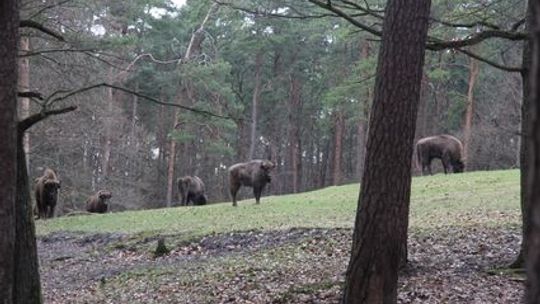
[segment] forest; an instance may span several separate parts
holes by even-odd
[[[448,218],[441,242],[451,247],[450,225],[465,236],[474,224],[491,236],[504,234],[500,249],[512,247],[501,258],[478,264],[501,276],[503,288],[519,288],[519,293],[499,297],[498,303],[513,303],[517,297],[531,304],[540,301],[540,246],[535,235],[540,235],[540,202],[539,171],[538,78],[540,5],[526,0],[421,0],[411,3],[405,0],[144,0],[118,1],[100,0],[7,0],[0,5],[0,58],[0,140],[7,144],[0,151],[5,189],[0,191],[6,202],[0,204],[0,213],[6,233],[0,240],[0,295],[7,303],[74,303],[101,302],[109,296],[119,303],[135,301],[107,295],[108,274],[99,277],[102,296],[52,295],[49,288],[58,280],[43,273],[65,258],[84,264],[86,252],[74,253],[55,243],[102,244],[105,255],[115,256],[116,250],[146,257],[157,241],[158,249],[169,245],[182,259],[163,263],[185,263],[184,254],[213,254],[214,246],[229,251],[227,233],[263,251],[261,240],[241,233],[286,233],[284,256],[292,258],[292,244],[312,238],[317,241],[327,233],[338,242],[320,245],[335,254],[336,279],[320,281],[315,289],[335,290],[327,302],[320,294],[301,300],[293,287],[276,298],[201,298],[204,292],[193,289],[181,300],[166,297],[167,303],[336,303],[412,303],[439,303],[445,299],[401,291],[403,273],[413,273],[416,250],[407,242],[411,225],[412,245],[442,228],[437,222],[422,222],[417,214]],[[458,139],[462,167],[446,174],[445,155],[437,156],[428,175],[420,159],[420,139],[444,133]],[[263,197],[260,204],[257,186],[241,182],[238,211],[224,211],[237,205],[232,167],[251,160],[260,160],[261,168],[271,170],[271,176],[261,177]],[[203,207],[186,207],[181,181],[187,176],[198,177]],[[38,211],[48,174],[57,188],[52,211]],[[91,215],[90,200],[108,199],[104,217]],[[162,212],[167,225],[154,229],[147,221],[159,222],[154,212]],[[442,199],[457,210],[425,207],[424,203],[439,204]],[[123,281],[114,275],[111,284],[122,291]],[[350,186],[360,183],[360,195],[353,198]],[[145,260],[136,267],[164,267]],[[463,206],[462,198],[485,206]],[[483,187],[489,187],[501,197],[492,197]],[[477,180],[476,172],[494,171]],[[305,215],[287,204],[303,206]],[[280,248],[278,237],[267,242]],[[211,245],[203,242],[210,236],[216,237]],[[459,222],[461,216],[470,216],[470,222]],[[450,298],[449,303],[473,303]],[[229,221],[215,214],[230,214]],[[478,303],[495,303],[485,298]]]
[[[190,1],[179,7],[167,1],[90,2],[42,3],[29,2],[21,5],[21,17],[39,21],[61,34],[65,41],[25,28],[21,33],[21,83],[44,96],[65,97],[47,107],[78,106],[76,111],[49,119],[27,132],[26,146],[31,177],[40,177],[45,167],[55,168],[63,183],[56,211],[58,215],[82,209],[87,196],[103,188],[115,193],[110,207],[114,210],[152,208],[178,205],[176,177],[195,174],[205,181],[210,202],[228,200],[227,168],[235,163],[258,158],[272,159],[277,164],[273,181],[267,190],[271,194],[293,193],[359,181],[364,166],[363,161],[379,40],[340,17],[313,18],[327,13],[313,5],[275,1],[241,2],[215,6],[207,1]],[[464,140],[467,171],[519,168],[521,81],[519,73],[506,72],[450,49],[427,52],[415,139],[446,132]],[[439,38],[449,40],[466,36],[485,27],[480,21],[497,20],[497,27],[506,28],[520,22],[525,8],[514,1],[499,1],[484,9],[485,4],[470,6],[454,1],[435,1],[432,10],[432,19],[475,24],[470,27],[445,26],[442,22],[432,22],[430,31]],[[501,39],[492,39],[480,45],[470,47],[471,51],[510,67],[520,65],[521,43]],[[86,88],[103,83],[124,88],[159,101],[209,112],[216,116],[169,106],[111,87]],[[41,103],[22,100],[21,116],[40,111]],[[366,22],[377,28],[381,20],[368,16]]]

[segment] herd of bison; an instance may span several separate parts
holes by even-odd
[[[417,165],[421,167],[422,174],[432,174],[431,167],[432,160],[436,158],[441,160],[445,174],[449,172],[451,167],[453,172],[463,172],[464,168],[463,155],[463,145],[456,137],[449,135],[437,135],[420,139],[415,145]],[[235,164],[228,168],[230,193],[233,206],[237,206],[237,194],[241,186],[252,187],[258,205],[262,192],[267,183],[271,182],[271,171],[276,165],[268,160],[252,160],[247,162]],[[49,218],[54,216],[54,211],[57,201],[58,193],[61,183],[54,169],[47,168],[41,177],[35,178],[35,195],[38,218]],[[183,207],[189,204],[198,205],[205,205],[208,201],[205,192],[205,186],[202,180],[196,176],[185,176],[177,179],[177,184],[180,202]],[[113,196],[109,190],[101,190],[87,198],[86,211],[92,213],[106,213],[108,209],[107,201]]]

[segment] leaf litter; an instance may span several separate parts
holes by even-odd
[[[254,231],[214,234],[186,242],[178,235],[165,235],[166,246],[171,249],[168,255],[157,258],[152,254],[159,236],[145,238],[132,243],[133,236],[122,234],[83,234],[60,232],[39,238],[38,246],[45,303],[306,303],[339,303],[351,245],[352,229],[298,229],[271,231]],[[524,292],[523,281],[493,270],[508,265],[516,255],[520,238],[518,228],[499,228],[479,226],[456,227],[452,226],[411,232],[409,236],[409,264],[400,274],[398,303],[520,303]]]

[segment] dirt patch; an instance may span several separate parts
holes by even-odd
[[[338,303],[349,256],[352,231],[348,229],[290,229],[292,230],[267,232],[255,231],[211,235],[190,242],[180,241],[180,236],[168,235],[165,243],[172,249],[169,255],[154,259],[150,250],[158,236],[137,240],[137,246],[123,246],[133,240],[129,236],[118,234],[100,234],[90,235],[59,233],[38,240],[45,303]],[[411,233],[409,241],[409,267],[400,277],[399,303],[519,303],[523,295],[523,282],[513,276],[488,274],[488,270],[508,264],[515,255],[519,244],[519,232],[502,229],[468,228],[464,229],[448,228],[431,232]]]

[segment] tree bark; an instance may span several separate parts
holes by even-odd
[[[23,147],[25,130],[19,126],[17,138],[17,188],[16,211],[16,239],[14,303],[35,304],[42,303],[40,279],[37,250],[35,231],[35,227],[30,190],[26,157]]]
[[[529,117],[529,123],[527,126],[527,134],[531,134],[524,139],[528,141],[528,148],[526,158],[530,166],[527,177],[528,210],[531,217],[530,226],[528,230],[527,239],[528,247],[526,263],[528,280],[527,282],[526,297],[527,303],[533,304],[540,303],[540,187],[538,187],[540,179],[540,84],[540,4],[537,0],[531,3],[532,7],[531,17],[531,21],[529,29],[531,30],[532,66],[529,74],[530,78],[530,82],[528,86],[530,90],[528,95],[531,99],[528,103]]]
[[[410,1],[404,0],[389,0],[386,7],[382,38],[379,55],[373,103],[370,117],[366,158],[366,167],[363,175],[353,238],[351,257],[346,275],[345,286],[342,302],[347,304],[370,303],[381,303],[388,304],[397,302],[397,282],[400,263],[406,256],[406,249],[411,181],[410,160],[412,156],[418,102],[420,90],[431,0]]]
[[[14,273],[15,267],[16,211],[15,207],[17,188],[17,131],[16,127],[17,115],[17,57],[19,38],[19,17],[18,0],[5,0],[0,3],[0,122],[0,160],[0,169],[2,173],[0,177],[0,224],[0,274],[0,301],[4,304],[16,303],[13,301],[15,280]]]
[[[469,166],[471,164],[470,155],[470,144],[471,140],[472,126],[474,111],[474,89],[475,85],[479,72],[479,65],[477,60],[473,58],[469,58],[469,78],[467,94],[467,103],[464,124],[463,129],[464,137],[463,146],[464,158],[466,162],[466,166]]]
[[[30,91],[30,72],[29,57],[20,57],[19,60],[19,65],[18,86],[20,92],[26,92]],[[24,119],[30,115],[30,98],[20,98],[20,108],[19,119]],[[29,134],[24,134],[24,152],[26,155],[26,165],[28,169],[29,167],[30,138]],[[27,37],[20,37],[20,50],[28,52],[30,51],[30,39]]]
[[[520,161],[520,204],[522,216],[522,240],[519,253],[515,260],[509,267],[512,268],[525,268],[525,260],[528,250],[528,235],[530,227],[529,209],[528,186],[529,163],[528,160],[529,147],[528,132],[530,120],[529,116],[530,108],[529,92],[530,87],[529,76],[529,68],[532,64],[532,40],[524,41],[522,57],[522,91],[521,122]],[[533,1],[528,1],[527,6],[525,29],[528,32],[532,27],[532,9]]]

